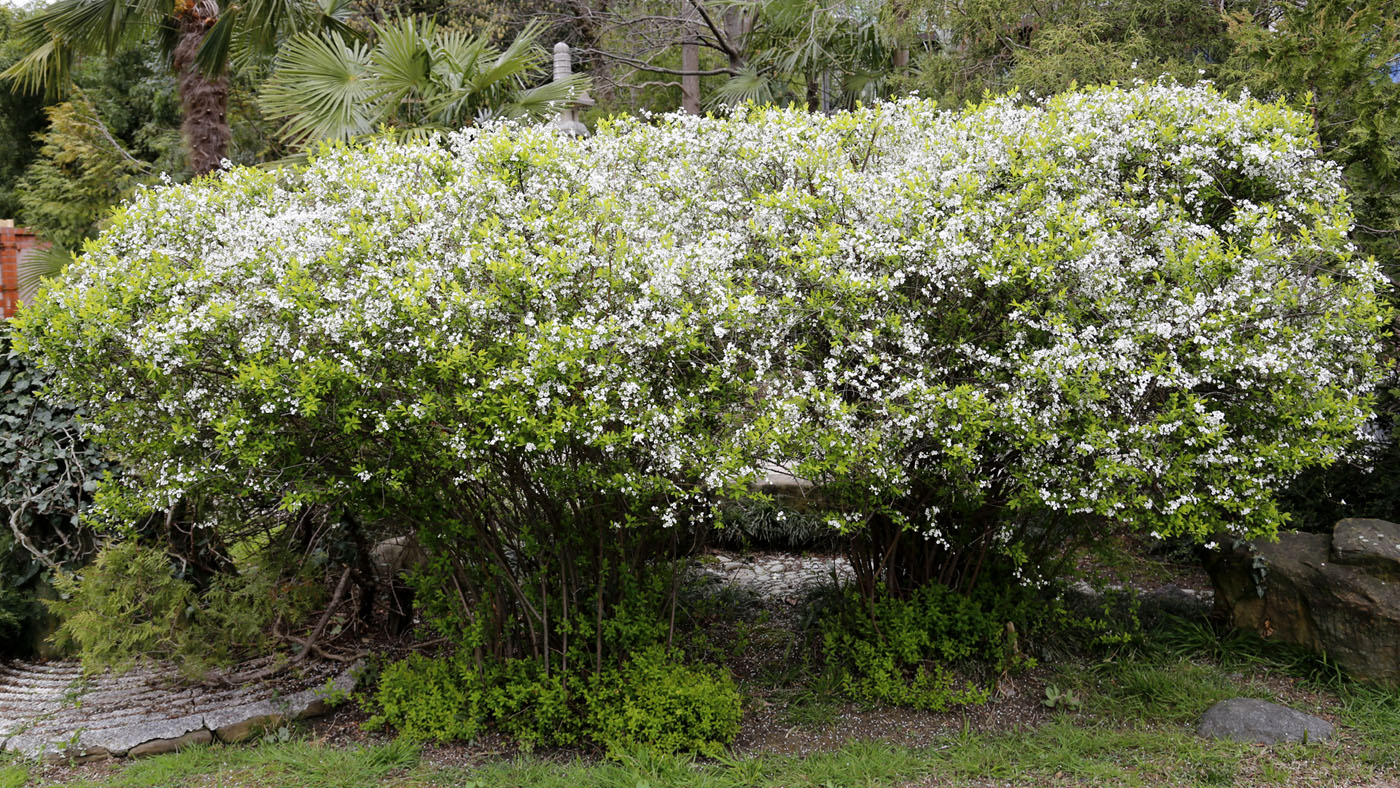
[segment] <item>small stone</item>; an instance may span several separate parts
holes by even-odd
[[[195,744],[209,744],[214,737],[208,729],[200,729],[175,738],[150,740],[132,748],[127,752],[127,757],[140,757],[168,753]]]
[[[264,731],[272,729],[280,725],[283,719],[282,715],[268,715],[243,720],[219,727],[214,733],[219,741],[225,743],[233,743],[245,740]]]
[[[52,763],[60,763],[74,765],[78,765],[105,760],[115,757],[110,751],[100,747],[92,747],[77,752],[61,751],[55,751],[49,752],[43,756],[43,760]]]
[[[1251,698],[1234,698],[1217,703],[1204,713],[1198,725],[1197,734],[1205,738],[1226,739],[1249,743],[1270,744],[1281,742],[1319,742],[1332,737],[1334,729],[1330,723],[1320,718],[1285,706]]]

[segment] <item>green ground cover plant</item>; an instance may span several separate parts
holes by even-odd
[[[954,706],[984,704],[991,695],[991,681],[996,675],[1033,665],[1035,661],[1019,651],[1017,621],[1023,634],[1031,630],[1027,623],[1044,615],[1050,607],[1017,585],[996,587],[989,582],[967,597],[940,585],[927,585],[914,592],[908,600],[882,596],[870,604],[857,594],[848,595],[839,609],[819,622],[827,666],[839,673],[844,693],[858,701],[942,711]],[[967,675],[978,673],[988,674],[981,682]]]

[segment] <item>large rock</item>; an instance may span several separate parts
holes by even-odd
[[[1198,735],[1208,738],[1224,738],[1247,743],[1272,744],[1282,742],[1318,742],[1330,738],[1333,733],[1333,726],[1321,718],[1280,705],[1251,698],[1234,698],[1216,703],[1202,716],[1197,729]]]
[[[1276,542],[1255,540],[1218,554],[1206,563],[1216,590],[1215,611],[1236,627],[1253,630],[1263,637],[1298,644],[1325,655],[1356,678],[1386,685],[1400,686],[1400,525],[1376,520],[1342,520],[1331,534],[1281,533]]]

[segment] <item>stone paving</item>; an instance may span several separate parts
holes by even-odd
[[[721,582],[734,585],[750,590],[763,597],[781,599],[803,594],[818,586],[832,583],[834,577],[844,584],[853,578],[852,567],[845,557],[828,555],[806,555],[777,552],[739,554],[721,551],[713,551],[696,562],[698,571]]]
[[[118,676],[109,672],[85,677],[78,662],[0,664],[0,748],[30,757],[79,760],[153,754],[173,750],[188,744],[239,740],[284,721],[312,717],[328,711],[327,699],[353,690],[355,670],[339,665],[309,664],[299,674],[285,673],[270,680],[229,687],[189,685],[172,665],[144,665]],[[260,662],[239,666],[243,671],[258,669]]]

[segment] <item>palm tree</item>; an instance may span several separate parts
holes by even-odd
[[[286,34],[322,26],[348,31],[341,20],[347,0],[247,0],[221,9],[218,0],[60,0],[25,19],[18,28],[32,43],[31,52],[0,75],[30,92],[46,90],[55,95],[67,91],[74,57],[83,52],[114,52],[120,45],[157,38],[176,72],[183,111],[182,130],[192,169],[199,175],[216,169],[227,155],[230,133],[226,114],[228,97],[228,62],[232,52],[270,51]]]
[[[725,15],[743,16],[747,29],[743,37],[743,48],[748,54],[738,71],[714,92],[712,103],[737,104],[752,101],[763,103],[804,99],[813,111],[853,107],[858,100],[878,98],[882,78],[890,72],[898,48],[868,4],[846,0],[716,0],[710,4]]]
[[[492,46],[487,36],[472,37],[460,31],[441,30],[431,21],[403,18],[374,26],[371,45],[333,31],[322,34],[301,33],[289,40],[279,57],[279,64],[259,99],[265,114],[286,119],[279,134],[291,143],[302,144],[321,139],[353,139],[386,127],[394,133],[419,136],[435,131],[455,129],[492,117],[542,118],[587,89],[587,82],[580,74],[534,87],[528,85],[545,74],[546,52],[537,44],[543,26],[530,24],[504,51]]]

